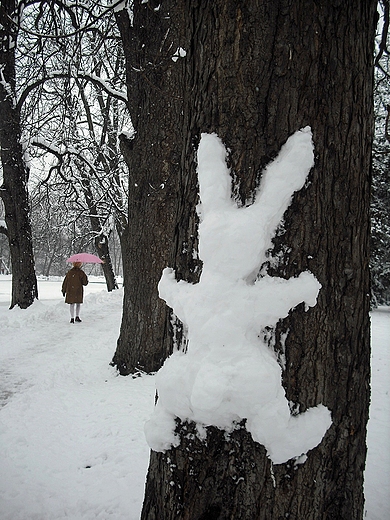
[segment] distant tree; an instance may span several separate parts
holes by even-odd
[[[7,0],[1,3],[0,16],[0,73],[1,77],[0,86],[0,150],[3,178],[0,194],[4,204],[12,267],[12,281],[11,308],[17,305],[24,309],[30,306],[38,296],[37,282],[35,273],[29,203],[27,187],[29,176],[29,169],[25,161],[24,152],[22,143],[21,108],[17,98],[15,56],[19,31],[19,24],[23,6],[15,0]]]
[[[217,133],[227,147],[236,202],[240,205],[251,205],[262,171],[291,134],[308,124],[312,127],[316,159],[307,187],[296,194],[284,217],[285,226],[276,237],[267,272],[287,279],[309,269],[322,284],[317,305],[306,313],[300,305],[271,332],[270,348],[286,350],[286,364],[281,373],[287,399],[301,412],[321,402],[331,410],[333,423],[319,446],[308,454],[305,464],[297,465],[295,459],[275,466],[267,457],[263,446],[254,442],[245,428],[245,417],[232,434],[208,426],[205,438],[199,438],[195,424],[178,417],[176,430],[181,445],[151,455],[142,518],[146,520],[189,519],[362,518],[366,428],[369,404],[370,352],[369,313],[369,201],[373,112],[372,107],[373,50],[376,1],[351,1],[324,3],[303,0],[254,2],[224,0],[189,2],[138,0],[134,1],[132,19],[124,8],[116,14],[127,62],[128,103],[136,133],[133,140],[122,142],[122,150],[129,167],[129,225],[125,263],[133,270],[125,281],[130,290],[125,298],[121,333],[114,361],[122,374],[159,367],[175,340],[177,348],[186,348],[180,340],[181,331],[158,298],[157,286],[163,267],[174,267],[177,278],[196,283],[202,265],[197,257],[197,182],[195,152],[202,132]]]
[[[48,277],[50,274],[59,275],[63,275],[63,267],[66,256],[71,249],[71,241],[65,234],[64,222],[68,219],[64,205],[60,203],[60,198],[56,201],[54,195],[49,195],[41,190],[34,190],[30,193],[31,203],[31,211],[33,227],[34,253],[37,273]]]
[[[386,305],[390,304],[390,187],[390,141],[383,138],[383,131],[387,123],[381,125],[376,135],[373,158],[373,181],[372,194],[371,227],[372,231],[371,238],[371,256],[372,292],[373,301],[374,305]],[[377,116],[379,124],[381,117]],[[389,104],[386,109],[389,110]],[[386,120],[388,125],[388,117]]]
[[[375,72],[375,135],[373,151],[373,175],[371,213],[371,257],[370,261],[372,280],[372,297],[374,305],[390,305],[390,299],[390,93],[390,57],[388,45],[389,39],[389,2],[379,2],[382,9],[381,31],[375,63],[376,67]]]
[[[61,186],[68,196],[64,200],[64,206],[69,209],[65,213],[65,221],[62,225],[63,230],[74,220],[89,220],[90,226],[88,231],[83,234],[84,238],[88,235],[89,239],[85,241],[84,248],[92,241],[96,252],[103,261],[102,268],[105,276],[108,292],[118,288],[113,268],[109,247],[109,234],[111,234],[111,223],[109,219],[111,212],[101,211],[102,207],[101,198],[106,199],[106,193],[96,193],[96,184],[93,180],[93,168],[91,169],[82,152],[73,149],[71,153],[66,148],[64,152],[54,151],[53,147],[36,140],[36,145],[57,156],[58,160],[57,167],[58,171],[55,179],[56,190]],[[76,244],[72,242],[70,250],[74,250]],[[49,181],[43,180],[40,184],[45,185]],[[109,225],[105,224],[104,220],[108,221]],[[55,191],[53,197],[57,197]]]

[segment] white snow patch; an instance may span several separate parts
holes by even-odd
[[[173,54],[172,59],[175,63],[179,58],[184,58],[187,54],[187,53],[183,48],[179,47],[176,51],[174,55]]]

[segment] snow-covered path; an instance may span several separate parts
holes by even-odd
[[[372,336],[372,371],[370,416],[367,439],[368,451],[365,476],[366,516],[367,520],[381,520],[390,519],[390,397],[389,393],[390,387],[390,308],[381,308],[373,312],[371,316]]]
[[[109,363],[115,350],[121,318],[122,290],[109,294],[98,284],[89,284],[82,314],[83,324],[69,325],[69,308],[63,303],[59,290],[60,282],[39,282],[42,299],[26,311],[8,309],[9,280],[0,276],[0,517],[4,520],[137,520],[140,515],[149,451],[143,432],[144,424],[151,414],[154,404],[154,376],[148,376],[136,379],[119,377]],[[371,415],[368,440],[369,450],[366,475],[367,520],[390,519],[390,401],[389,394],[390,308],[377,310],[372,314],[373,334],[373,381]]]
[[[61,302],[36,303],[28,311],[0,309],[2,371],[0,375],[0,396],[3,406],[0,410],[0,517],[4,520],[114,519],[137,520],[141,508],[149,451],[143,432],[143,425],[153,409],[154,381],[152,376],[135,379],[118,377],[114,369],[108,364],[114,352],[120,324],[122,291],[109,294],[103,292],[88,295],[82,309],[83,324],[69,325],[69,307]]]

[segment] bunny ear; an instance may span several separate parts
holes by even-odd
[[[197,155],[199,188],[201,203],[200,216],[207,214],[211,210],[217,211],[232,207],[234,203],[231,198],[231,179],[226,162],[226,150],[221,140],[215,133],[211,134],[202,133]]]
[[[282,147],[277,157],[266,168],[262,176],[261,181],[256,200],[253,206],[253,212],[257,206],[259,212],[261,211],[262,217],[265,221],[269,222],[274,232],[282,219],[284,214],[291,202],[292,197],[295,192],[303,188],[309,173],[314,164],[314,149],[311,128],[308,126],[291,135]]]
[[[274,224],[275,230],[291,201],[293,193],[301,189],[305,184],[308,174],[314,163],[314,156],[311,127],[307,126],[291,135],[281,149],[276,159],[267,166],[263,174],[254,206],[260,206],[266,209],[265,219],[269,222],[269,216]],[[226,162],[227,152],[221,140],[215,133],[211,134],[202,133],[197,155],[199,188],[201,203],[201,211],[203,215],[212,210],[216,211],[230,208],[235,205],[231,197],[231,184],[232,180]]]

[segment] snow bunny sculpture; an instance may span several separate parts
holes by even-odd
[[[267,276],[256,279],[257,272],[266,258],[266,252],[271,246],[271,241],[295,191],[301,189],[313,164],[313,147],[310,127],[306,127],[289,138],[277,157],[264,171],[255,203],[245,208],[238,208],[231,196],[231,179],[226,164],[226,150],[216,134],[202,134],[198,152],[198,174],[200,189],[199,255],[204,264],[199,283],[176,282],[173,269],[165,269],[159,284],[159,294],[187,327],[188,347],[186,352],[176,351],[166,362],[155,378],[159,397],[153,416],[145,426],[147,439],[152,449],[162,451],[180,443],[174,432],[176,417],[196,421],[200,433],[203,426],[213,425],[231,432],[236,422],[246,418],[246,425],[254,440],[264,445],[271,460],[277,464],[299,456],[318,445],[331,423],[330,412],[322,404],[292,417],[281,381],[281,370],[274,353],[259,337],[260,330],[267,326],[273,326],[299,303],[304,302],[307,307],[314,306],[321,286],[312,273],[306,272],[288,280]]]

